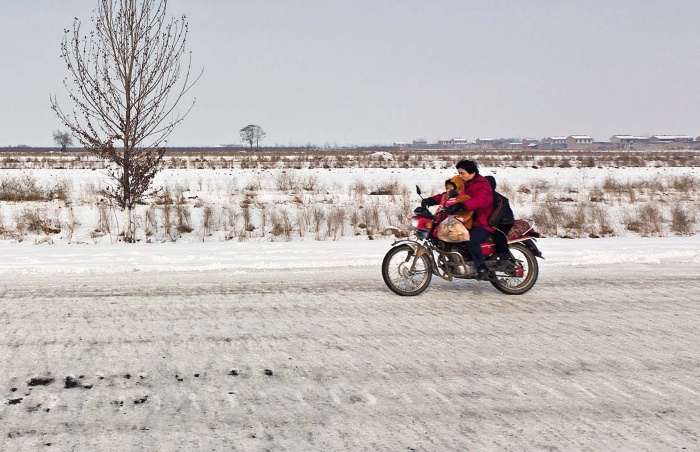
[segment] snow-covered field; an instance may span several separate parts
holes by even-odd
[[[0,202],[3,237],[0,247],[0,450],[692,450],[700,448],[700,346],[696,336],[700,325],[700,236],[672,234],[668,220],[657,237],[642,237],[623,221],[643,203],[656,203],[666,213],[676,201],[697,212],[697,188],[681,193],[668,189],[618,197],[607,194],[603,202],[616,232],[615,237],[570,239],[551,237],[537,241],[544,256],[537,285],[525,295],[508,297],[484,282],[436,280],[419,298],[401,298],[388,291],[381,280],[380,263],[393,238],[382,233],[420,200],[409,187],[419,183],[425,192],[438,189],[451,171],[443,169],[345,169],[337,170],[192,169],[163,171],[156,184],[179,190],[190,217],[191,231],[165,232],[162,205],[157,205],[150,235],[146,231],[148,205],[140,210],[140,242],[131,245],[118,241],[120,214],[106,208],[110,232],[106,231],[94,196],[105,179],[99,170],[1,170],[0,179],[30,175],[41,185],[64,184],[69,190],[68,201]],[[530,217],[539,206],[565,196],[587,203],[606,182],[698,177],[698,168],[487,168],[511,194],[516,213]],[[372,235],[346,217],[344,235],[323,222],[316,231],[312,220],[289,235],[272,233],[270,212],[287,211],[291,219],[313,206],[351,210],[375,206],[381,217]],[[49,234],[18,230],[16,223],[27,207],[43,210],[62,230]],[[222,212],[241,214],[243,200],[250,199],[254,229],[246,231],[240,218],[232,222]],[[369,195],[388,181],[400,186],[393,195]],[[205,229],[203,212],[208,205],[218,219]],[[310,190],[279,190],[278,183],[303,184]],[[528,193],[519,187],[539,187]]]
[[[407,232],[406,217],[420,201],[414,186],[420,186],[425,196],[442,190],[444,180],[455,173],[451,168],[351,168],[168,169],[159,173],[153,186],[160,191],[135,210],[136,238],[142,242],[303,241],[333,241],[347,237],[371,238],[394,233],[397,228]],[[509,197],[517,216],[534,219],[544,235],[561,237],[662,236],[687,235],[698,232],[700,223],[700,171],[697,167],[579,168],[483,167],[482,174],[496,175],[501,193]],[[57,244],[64,243],[81,244],[116,243],[124,226],[125,216],[100,193],[110,183],[103,171],[84,169],[0,169],[0,200],[0,227],[0,237],[12,242]],[[16,193],[36,193],[37,201],[12,201]]]

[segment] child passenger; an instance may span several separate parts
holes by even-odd
[[[441,200],[440,207],[445,208],[455,204],[456,203],[456,199],[458,192],[456,183],[450,179],[445,180],[445,191],[443,195]]]
[[[461,193],[464,189],[464,183],[458,175],[445,181],[445,191],[442,196],[440,204],[440,208],[443,209],[455,205],[456,203],[460,203],[470,198],[468,195]],[[456,213],[455,215],[468,229],[471,228],[473,221],[473,211],[463,211],[463,210]]]

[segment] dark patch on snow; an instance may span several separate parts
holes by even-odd
[[[28,386],[39,386],[39,385],[43,386],[48,385],[54,382],[55,378],[45,377],[34,377],[36,378],[31,378],[29,382],[28,381]]]
[[[76,379],[70,376],[67,376],[64,381],[64,388],[67,389],[75,388],[80,386],[80,382]]]
[[[22,402],[23,398],[19,398],[15,399],[8,399],[8,404],[10,405],[14,405],[18,404]]]

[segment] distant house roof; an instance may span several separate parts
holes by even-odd
[[[571,136],[567,138],[570,138],[577,139],[592,140],[592,137],[585,135],[571,135]]]
[[[627,135],[617,134],[619,135],[614,135],[610,138],[626,139],[633,140],[646,140],[650,138],[647,136],[641,136]]]
[[[654,135],[651,137],[661,140],[671,140],[684,139],[693,138],[687,135]]]
[[[550,136],[542,139],[541,142],[543,144],[566,144],[566,140],[567,138],[563,136]]]

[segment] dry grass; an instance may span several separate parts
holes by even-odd
[[[71,206],[68,210],[68,219],[65,225],[65,230],[67,242],[71,243],[76,230],[80,224],[76,216],[74,209]]]
[[[175,207],[175,211],[177,218],[177,222],[176,229],[179,235],[194,232],[194,228],[192,227],[191,212],[190,208],[183,204],[179,203]]]
[[[57,234],[61,232],[61,227],[55,218],[50,218],[45,208],[40,208],[24,207],[17,213],[16,220],[17,230],[20,235],[24,235],[28,233],[33,234],[45,234],[43,235]]]
[[[272,150],[252,153],[218,152],[174,153],[167,162],[171,168],[207,168],[256,169],[243,176],[234,173],[227,181],[212,181],[205,175],[187,183],[172,180],[160,189],[149,205],[141,206],[135,217],[142,240],[175,240],[192,233],[198,240],[217,235],[231,241],[261,238],[272,240],[312,237],[317,240],[336,240],[346,235],[365,235],[368,239],[391,230],[396,234],[407,232],[406,218],[417,204],[412,182],[390,176],[385,182],[373,183],[361,180],[321,182],[303,171],[309,168],[439,168],[452,173],[455,161],[464,158],[461,151],[401,152],[388,149],[388,154],[374,155],[374,149],[337,152],[310,149],[292,155]],[[698,177],[690,175],[624,180],[611,176],[594,186],[572,188],[571,181],[559,182],[551,179],[544,177],[527,182],[499,179],[498,191],[509,197],[517,215],[519,206],[527,206],[540,231],[549,236],[572,237],[598,237],[622,234],[657,235],[688,235],[696,232],[700,206]],[[98,214],[90,235],[96,241],[106,235],[118,241],[120,212],[103,201],[104,195],[94,182],[84,182],[75,192],[67,181],[45,187],[30,175],[0,178],[0,203],[23,203],[4,214],[0,209],[0,234],[8,240],[31,234],[52,235],[59,229],[69,243],[81,233],[73,206],[92,207]],[[568,152],[562,154],[515,150],[511,152],[484,151],[469,155],[483,166],[495,168],[506,167],[585,168],[627,166],[700,166],[700,153],[679,151],[649,152],[642,161],[629,152]],[[47,155],[29,156],[0,155],[0,167],[35,168],[99,168],[100,163],[85,155]]]
[[[46,201],[57,200],[67,202],[70,196],[70,191],[67,182],[63,181],[53,186],[47,187],[43,187],[39,185],[35,178],[29,175],[24,175],[20,177],[12,177],[0,179],[0,201],[17,202]]]
[[[695,215],[689,213],[686,209],[679,205],[675,205],[671,210],[671,223],[670,228],[671,232],[677,235],[688,236],[695,233],[694,225],[696,221]]]
[[[471,148],[467,151],[456,149],[403,150],[388,147],[338,149],[306,148],[265,149],[254,152],[231,149],[169,149],[166,164],[169,169],[216,169],[269,169],[342,168],[450,168],[466,154],[484,166],[495,167],[530,167],[535,166],[543,168],[582,167],[695,167],[700,166],[700,153],[692,149],[676,149],[650,148],[642,151],[614,149],[604,150],[570,150],[560,153],[556,151],[531,149],[485,149]],[[37,149],[30,151],[0,152],[0,169],[48,169],[55,168],[78,169],[105,169],[105,163],[99,159],[80,151],[60,153]],[[383,154],[376,156],[380,150]]]
[[[636,215],[627,219],[628,227],[627,225],[628,230],[635,232],[644,237],[653,236],[659,236],[663,235],[663,230],[664,216],[656,204],[645,204],[636,208]]]

